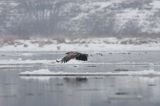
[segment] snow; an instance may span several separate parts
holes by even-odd
[[[158,12],[159,14],[160,5],[160,1],[156,0],[154,0],[148,5],[144,5],[144,8],[151,8],[151,10],[143,9],[136,8],[136,9],[131,8],[127,8],[120,11],[121,12],[116,13],[116,23],[118,30],[122,30],[127,27],[127,26],[130,22],[135,24],[137,28],[140,28],[141,32],[154,33],[159,33],[160,31],[160,23],[159,18],[157,14]],[[150,20],[152,19],[153,16],[154,18],[154,20]]]
[[[151,3],[149,4],[155,9],[160,9],[160,1],[158,0],[156,0]]]
[[[60,45],[55,46],[57,45],[44,46],[43,48],[33,46],[26,48],[22,47],[18,47],[16,48],[12,46],[10,46],[3,48],[0,49],[2,51],[9,51],[7,50],[14,51],[57,51],[57,46],[61,47],[61,50],[58,51],[74,51],[72,50],[77,51],[113,51],[117,50],[118,51],[131,50],[135,51],[138,50],[136,51],[141,50],[160,50],[160,45],[143,45],[139,46],[133,45],[127,45],[111,44],[106,45],[104,44],[88,44],[87,48],[86,45],[82,44],[58,44]]]
[[[37,41],[37,43],[33,43],[33,40],[29,40],[21,41],[23,40],[16,41],[16,43],[12,45],[6,44],[0,47],[0,51],[86,51],[90,52],[95,51],[141,51],[150,50],[148,51],[156,50],[160,50],[160,39],[148,39],[128,38],[119,39],[115,38],[95,38],[89,39],[78,39],[70,40],[66,39],[63,43],[55,43],[55,39],[54,42],[48,44],[46,43],[45,45],[45,40],[42,44],[38,44],[42,42],[41,41]],[[23,54],[26,55],[33,55],[31,54]],[[20,43],[17,43],[18,42]],[[144,42],[146,43],[143,43]],[[41,45],[43,46],[40,46]]]
[[[87,62],[75,60],[76,59],[73,59],[66,63],[67,64],[83,64],[87,63]]]
[[[139,35],[148,33],[151,34],[158,34],[160,31],[159,10],[160,12],[160,1],[158,0],[153,0],[149,1],[145,0],[144,1],[140,0],[96,0],[86,0],[84,1],[79,1],[73,2],[75,1],[69,1],[65,3],[61,2],[63,6],[60,6],[60,9],[57,10],[58,16],[62,17],[62,21],[58,22],[57,29],[63,30],[64,28],[68,33],[68,30],[72,34],[86,35],[95,34],[90,32],[95,32],[93,26],[91,26],[97,23],[103,29],[104,29],[108,28],[108,24],[112,21],[113,25],[111,25],[110,29],[119,34],[118,32],[128,34],[128,32],[127,27],[130,26],[130,23],[133,23],[134,27],[136,28],[135,31],[141,34]],[[8,10],[10,14],[12,17],[7,17],[11,20],[5,24],[8,26],[15,26],[14,25],[12,21],[18,22],[19,18],[13,17],[19,15],[18,14],[17,9],[19,10],[19,8],[15,8],[13,9]],[[0,5],[6,3],[4,4],[9,4],[9,7],[15,7],[19,5],[17,0],[17,2],[8,1],[4,0],[0,2]],[[52,14],[52,9],[44,9],[45,17],[44,17],[46,20],[50,18]],[[58,0],[55,0],[55,2],[53,2],[53,8],[57,8],[58,4]],[[8,30],[6,29],[2,25],[2,30],[3,28],[4,32]],[[102,31],[104,31],[97,28],[97,32]],[[21,21],[26,20],[22,18],[24,17],[20,18]],[[0,7],[0,11],[4,10]],[[138,5],[136,6],[132,6],[136,4]],[[145,35],[148,36],[153,36],[151,35]],[[33,15],[31,19],[31,21],[33,17],[34,20]]]
[[[83,26],[83,22],[88,22],[85,20],[93,20],[91,19],[95,16],[97,20],[101,19],[103,18],[99,18],[104,16],[100,15],[98,16],[99,13],[104,12],[103,14],[110,13],[110,12],[114,14],[113,16],[108,16],[114,19],[115,26],[113,29],[118,32],[125,31],[131,22],[135,28],[136,26],[138,32],[143,33],[148,33],[153,34],[151,33],[156,33],[156,34],[160,32],[160,21],[158,13],[159,13],[160,5],[160,1],[158,0],[152,0],[149,4],[144,2],[144,5],[141,6],[141,8],[137,7],[133,8],[132,7],[117,9],[116,6],[121,6],[121,2],[122,4],[124,3],[125,5],[125,2],[131,5],[135,1],[123,0],[112,0],[114,1],[110,1],[100,2],[101,1],[87,2],[83,3],[80,7],[81,12],[80,12],[75,16],[73,16],[69,22],[71,25],[69,26],[75,26],[69,28],[71,30],[75,30],[73,31],[78,32],[82,28],[86,26]],[[68,30],[68,27],[66,29]],[[105,19],[104,17],[103,19]],[[105,23],[105,20],[104,21]]]
[[[93,10],[94,8],[94,11],[99,10],[101,10],[107,7],[113,3],[110,2],[89,2],[91,3],[87,3],[81,6],[81,8],[86,10],[87,9]]]

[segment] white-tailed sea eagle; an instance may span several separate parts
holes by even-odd
[[[87,61],[88,59],[88,54],[87,54],[76,52],[71,51],[71,52],[64,53],[67,55],[65,56],[60,60],[57,60],[57,62],[60,62],[65,63],[71,60],[72,59],[80,60],[83,61]]]

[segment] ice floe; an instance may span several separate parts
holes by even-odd
[[[20,76],[150,76],[148,77],[153,76],[160,76],[160,72],[159,71],[151,70],[135,71],[115,72],[57,72],[51,71],[47,69],[39,69],[41,70],[29,71],[19,73]]]

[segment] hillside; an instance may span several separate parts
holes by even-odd
[[[160,0],[0,0],[0,35],[4,35],[13,36],[13,35],[23,37],[21,38],[26,38],[34,36],[42,36],[44,37],[49,36],[82,37],[90,37],[94,36],[109,37],[151,37],[160,37]]]

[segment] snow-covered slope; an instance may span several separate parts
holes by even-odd
[[[146,36],[150,37],[155,36],[160,36],[160,0],[44,0],[0,0],[0,22],[1,20],[0,28],[0,32],[5,34],[12,35],[14,34],[25,37],[36,35],[51,36],[57,36],[64,35],[81,37],[86,36],[114,36],[118,37],[131,36]]]

